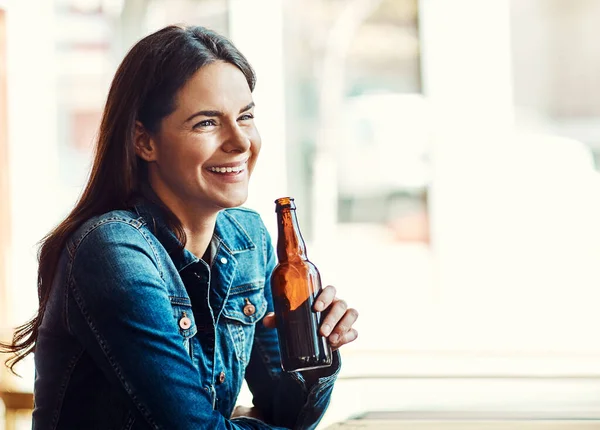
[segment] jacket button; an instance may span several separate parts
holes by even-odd
[[[225,381],[226,377],[226,376],[225,372],[221,372],[218,377],[218,383],[221,384]]]
[[[180,328],[186,330],[190,328],[191,326],[191,319],[188,317],[187,316],[186,312],[184,312],[182,313],[182,317],[179,321],[179,324]]]
[[[227,258],[223,257],[220,259],[220,261],[222,264],[226,264],[228,262]]]
[[[245,301],[246,301],[246,305],[244,306],[243,311],[244,315],[249,316],[253,315],[256,311],[256,309],[254,305],[250,302],[248,298],[246,298]]]

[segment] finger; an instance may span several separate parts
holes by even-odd
[[[264,318],[263,319],[263,323],[265,327],[270,328],[276,328],[276,320],[275,315],[272,311],[271,313],[266,314]]]
[[[250,407],[248,407],[240,405],[236,406],[231,416],[231,418],[241,417],[244,416],[248,416],[250,412]]]
[[[334,351],[338,349],[342,346],[355,340],[358,338],[358,333],[356,329],[351,329],[343,335],[338,341],[337,343],[333,344],[331,344],[332,348]]]
[[[338,299],[331,305],[326,315],[321,324],[320,331],[323,336],[329,336],[340,320],[344,315],[347,309],[347,305],[345,301]]]
[[[345,312],[343,316],[336,325],[333,330],[331,335],[329,336],[329,340],[331,344],[337,344],[342,337],[349,331],[351,330],[353,325],[358,318],[359,314],[357,310],[352,308],[348,308]]]
[[[260,410],[256,407],[236,406],[230,418],[243,417],[250,417],[258,419],[263,420],[262,414]]]
[[[331,305],[334,300],[336,295],[336,290],[334,286],[329,285],[325,288],[324,288],[318,296],[316,301],[313,307],[315,311],[319,312],[324,310]]]

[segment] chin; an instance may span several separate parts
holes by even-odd
[[[223,199],[220,206],[224,209],[231,208],[233,208],[241,206],[247,201],[247,195],[243,196],[240,196],[235,198],[231,198]]]

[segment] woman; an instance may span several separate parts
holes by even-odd
[[[116,72],[105,107],[92,171],[84,193],[70,215],[46,237],[40,252],[39,279],[40,306],[38,316],[18,330],[12,344],[3,348],[17,354],[13,364],[35,349],[36,367],[34,429],[153,429],[314,428],[324,414],[340,364],[338,351],[331,368],[289,374],[281,371],[269,279],[276,262],[269,237],[257,213],[239,207],[247,199],[248,183],[262,145],[254,121],[254,73],[247,61],[226,38],[200,27],[183,28],[171,26],[148,36],[134,46]],[[352,326],[358,313],[336,297],[333,286],[323,289],[314,308],[329,311],[320,329],[335,349],[357,338]],[[244,377],[254,396],[254,408],[233,410]]]

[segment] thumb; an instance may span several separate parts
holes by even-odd
[[[263,323],[265,327],[270,328],[276,328],[276,324],[275,315],[273,312],[269,312],[263,319]]]

